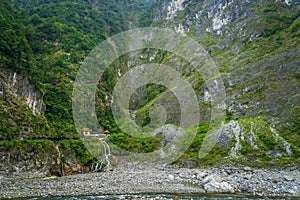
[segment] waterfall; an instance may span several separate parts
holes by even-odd
[[[98,161],[93,163],[91,170],[92,172],[107,171],[111,169],[111,162],[110,158],[111,154],[111,150],[109,144],[102,138],[98,139],[102,142],[103,146],[103,154],[105,154],[100,157],[102,158],[98,158]],[[103,165],[105,164],[106,164],[104,168]]]
[[[104,157],[106,164],[105,170],[109,170],[111,167],[110,157],[109,159],[110,155],[111,157],[111,152],[110,147],[107,142],[102,139],[103,146],[104,150]]]
[[[62,176],[64,176],[64,168],[63,155],[62,157],[61,153],[59,149],[59,145],[56,145],[55,148],[58,154],[58,158],[61,166],[60,165]]]

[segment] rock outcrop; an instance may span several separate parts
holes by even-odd
[[[7,100],[8,100],[12,97],[20,99],[23,102],[30,108],[35,115],[40,115],[43,111],[43,96],[41,92],[32,84],[30,82],[28,78],[24,74],[22,75],[10,69],[1,66],[0,71],[0,94],[4,96],[2,97]]]

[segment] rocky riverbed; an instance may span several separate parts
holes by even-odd
[[[192,194],[227,194],[248,196],[291,197],[300,197],[300,173],[298,169],[279,170],[257,169],[253,169],[249,167],[237,168],[230,167],[226,168],[193,169],[179,168],[168,166],[163,166],[151,168],[144,167],[140,167],[120,168],[116,168],[112,171],[98,173],[82,174],[65,177],[53,177],[29,179],[18,177],[0,177],[0,198],[37,197],[66,196],[101,195],[106,194],[143,194],[147,193]]]

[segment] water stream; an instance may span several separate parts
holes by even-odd
[[[106,165],[104,169],[105,170],[109,170],[111,167],[111,160],[110,162],[111,150],[109,145],[103,138],[102,140],[104,151],[104,157]]]
[[[109,145],[105,140],[105,138],[101,138],[100,137],[99,142],[100,140],[103,146],[103,155],[102,155],[99,157],[97,162],[93,163],[92,168],[91,166],[91,171],[94,172],[107,171],[111,169],[111,150]]]

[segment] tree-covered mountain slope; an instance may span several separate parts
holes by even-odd
[[[101,125],[112,133],[109,137],[110,142],[129,151],[150,152],[158,148],[161,143],[161,138],[148,139],[134,138],[125,133],[116,125],[111,112],[112,91],[121,74],[125,74],[129,69],[144,63],[158,63],[174,66],[180,65],[179,70],[191,83],[199,100],[201,119],[196,137],[188,150],[176,163],[186,166],[195,166],[228,162],[257,165],[299,165],[300,117],[299,112],[300,60],[299,56],[300,10],[298,1],[241,0],[115,0],[111,1],[99,0],[65,0],[61,1],[51,0],[2,0],[0,4],[0,106],[0,173],[17,174],[23,172],[31,176],[48,175],[65,175],[82,172],[88,172],[95,160],[83,145],[75,129],[72,113],[72,91],[78,70],[88,53],[102,41],[113,35],[132,28],[149,26],[158,27],[168,27],[199,42],[208,52],[218,67],[226,89],[226,119],[222,126],[216,127],[212,139],[219,143],[205,159],[198,159],[198,151],[207,133],[211,110],[210,95],[203,79],[192,72],[189,63],[167,52],[153,49],[146,49],[129,53],[113,63],[102,78],[98,88],[96,107],[98,119]],[[149,124],[149,110],[155,101],[167,108],[167,123],[178,124],[178,103],[172,94],[164,87],[150,84],[138,90],[132,98],[136,100],[130,105],[135,114],[132,119],[142,126]]]
[[[89,170],[94,159],[83,146],[74,127],[71,106],[71,98],[73,86],[77,71],[85,57],[99,43],[110,36],[127,29],[131,26],[137,26],[149,23],[148,11],[150,4],[139,1],[33,1],[15,1],[5,0],[0,2],[1,15],[1,49],[0,53],[1,112],[0,128],[1,132],[1,173],[26,172],[39,171],[50,174],[62,174],[61,168],[63,162],[66,169],[64,174],[76,173]]]

